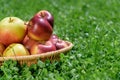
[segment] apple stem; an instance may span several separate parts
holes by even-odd
[[[10,16],[9,22],[13,22],[13,20]]]
[[[41,12],[40,16],[41,15],[43,18],[45,16],[44,12]]]

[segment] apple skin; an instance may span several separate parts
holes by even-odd
[[[0,21],[0,42],[4,44],[6,46],[7,46],[12,43],[14,43],[21,42],[25,36],[26,32],[26,24],[25,26],[24,21],[19,18],[15,17],[7,17],[3,19]]]
[[[57,50],[67,47],[68,45],[65,41],[60,39],[57,35],[53,34],[52,34],[49,40],[50,41],[56,46],[56,50]]]
[[[53,34],[52,34],[49,40],[50,41],[54,44],[56,44],[56,43],[59,39],[59,37],[57,35]]]
[[[29,50],[30,50],[33,45],[37,43],[38,43],[38,42],[28,37],[28,36],[27,34],[23,40],[22,44]]]
[[[28,29],[28,35],[31,39],[36,40],[42,43],[44,43],[49,40],[49,39],[53,32],[53,20],[54,22],[52,15],[49,15],[51,14],[47,11],[43,11],[45,10],[38,12],[29,22],[27,27]]]
[[[59,39],[56,43],[55,45],[57,50],[67,47],[69,45],[64,41]]]
[[[45,53],[46,52],[55,51],[56,49],[55,45],[50,41],[48,41],[44,44],[39,44],[41,43],[33,45],[31,48],[30,52],[32,55]]]
[[[8,57],[19,56],[23,56],[30,55],[29,51],[21,44],[19,43],[13,43],[11,44],[5,49],[3,53],[3,57]]]
[[[39,17],[44,17],[49,23],[52,27],[53,29],[54,25],[54,18],[52,14],[46,10],[42,10],[40,11],[35,15]]]
[[[3,54],[4,49],[5,51],[5,46],[1,43],[0,44],[0,58]]]

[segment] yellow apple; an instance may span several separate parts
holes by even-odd
[[[7,57],[18,56],[23,56],[30,55],[29,51],[21,44],[19,43],[15,43],[11,44],[5,49],[3,53],[3,57]]]
[[[0,44],[0,58],[3,54],[4,49],[5,51],[5,46],[1,43]]]

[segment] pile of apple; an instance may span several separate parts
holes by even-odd
[[[60,39],[57,35],[53,34],[54,19],[53,15],[49,12],[45,10],[42,10],[37,13],[27,22],[24,21],[17,17],[7,17],[1,20],[0,23],[0,56],[3,57],[20,56],[32,55],[45,53],[48,52],[58,50],[67,47],[68,45],[65,41]]]

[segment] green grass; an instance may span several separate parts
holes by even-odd
[[[52,63],[51,64],[48,60],[44,63],[40,61],[35,65],[30,66],[32,67],[27,67],[26,65],[20,66],[14,61],[15,62],[9,61],[5,62],[1,68],[0,69],[0,80],[120,80],[120,7],[120,1],[118,0],[65,0],[45,0],[36,0],[32,1],[28,0],[23,1],[19,0],[1,0],[0,3],[0,20],[8,16],[15,16],[27,21],[37,12],[43,9],[50,11],[54,16],[55,21],[54,28],[54,33],[58,35],[61,39],[67,40],[73,43],[74,45],[73,49],[70,51],[65,55],[61,55],[60,61],[56,61]]]

